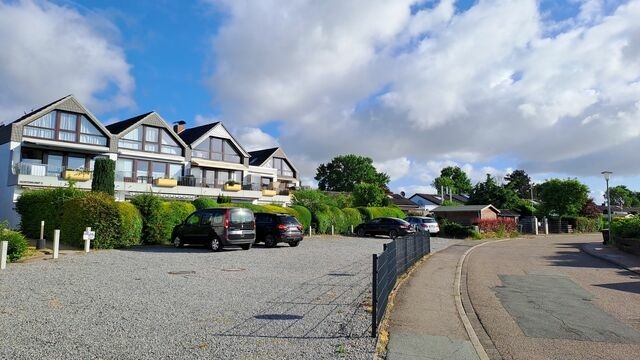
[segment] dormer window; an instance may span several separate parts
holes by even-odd
[[[169,134],[166,130],[156,127],[142,125],[132,130],[120,139],[118,143],[119,148],[123,148],[148,152],[169,154],[174,155],[182,155],[182,149],[174,139]]]
[[[293,170],[288,163],[284,158],[280,158],[274,157],[273,160],[273,168],[277,169],[277,175],[279,176],[290,177],[294,177],[294,173]]]
[[[106,146],[107,142],[107,138],[88,118],[81,114],[55,110],[24,126],[23,131],[23,136],[30,137],[93,145]]]
[[[229,162],[234,163],[241,163],[242,159],[241,155],[236,149],[230,140],[213,137],[209,137],[194,148],[192,153],[194,157],[212,160]]]

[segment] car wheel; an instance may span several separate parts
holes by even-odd
[[[265,246],[265,247],[270,248],[272,248],[276,246],[276,241],[273,235],[269,234],[267,235],[266,235],[264,240]]]
[[[357,230],[357,235],[360,237],[365,237],[366,235],[366,234],[363,228],[361,228]]]
[[[180,248],[184,246],[183,242],[182,241],[179,236],[175,236],[173,240],[173,244],[175,248]]]
[[[395,230],[390,230],[389,232],[389,236],[392,240],[393,239],[397,238],[398,235],[397,230],[393,229]]]
[[[297,247],[299,245],[299,241],[293,241],[288,244],[292,247]]]
[[[242,244],[241,246],[242,250],[247,250],[251,249],[252,245],[253,244]]]
[[[222,249],[222,245],[220,241],[217,237],[215,237],[211,239],[210,244],[210,249],[215,252],[221,251]]]

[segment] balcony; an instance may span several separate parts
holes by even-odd
[[[65,180],[70,180],[82,182],[87,181],[91,179],[91,173],[90,171],[80,170],[64,170],[62,173],[62,178]]]
[[[171,188],[176,187],[178,184],[178,180],[174,178],[158,178],[154,179],[154,185],[158,187],[162,187]]]
[[[58,166],[43,164],[36,164],[21,162],[15,163],[12,167],[12,173],[16,176],[15,180],[17,185],[39,187],[63,187],[68,185],[69,180],[78,182],[77,187],[83,189],[90,189],[91,171],[65,169],[63,166]]]

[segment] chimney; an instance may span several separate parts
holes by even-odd
[[[182,120],[181,120],[174,122],[173,128],[174,132],[178,134],[184,131],[186,122]]]

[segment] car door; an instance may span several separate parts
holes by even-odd
[[[263,241],[268,231],[271,227],[270,225],[272,221],[272,216],[267,214],[257,213],[255,214],[256,228],[256,241]]]
[[[196,211],[187,217],[182,225],[181,231],[180,235],[184,243],[197,243],[198,236],[197,235],[199,229],[201,218],[200,214]]]
[[[385,235],[388,234],[392,227],[393,227],[394,223],[391,219],[386,218],[382,218],[384,219],[381,219],[377,234],[381,235]]]

